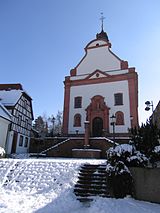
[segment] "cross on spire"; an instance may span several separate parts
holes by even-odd
[[[105,18],[103,15],[103,12],[101,12],[101,18],[100,19],[102,23],[101,26],[102,32],[103,30],[103,22]]]

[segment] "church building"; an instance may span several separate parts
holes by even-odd
[[[63,134],[68,136],[81,135],[85,135],[85,122],[89,122],[89,128],[90,136],[93,137],[109,136],[114,134],[118,136],[127,136],[128,130],[132,127],[138,126],[138,76],[134,67],[129,67],[127,61],[122,60],[115,54],[111,50],[111,44],[106,33],[103,29],[103,19],[101,32],[96,35],[96,38],[88,43],[85,48],[85,55],[76,66],[76,67],[71,70],[69,76],[65,77],[64,86],[65,84],[64,99],[63,130]]]

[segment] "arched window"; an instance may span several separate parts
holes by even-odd
[[[74,119],[74,127],[80,127],[81,125],[81,115],[79,114],[75,114]]]
[[[120,111],[116,112],[115,117],[116,115],[116,125],[124,125],[124,113]]]

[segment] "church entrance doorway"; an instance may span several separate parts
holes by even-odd
[[[97,117],[93,119],[92,126],[92,135],[95,137],[101,137],[103,132],[103,122],[102,118],[98,117]]]

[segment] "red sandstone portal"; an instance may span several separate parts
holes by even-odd
[[[91,136],[102,136],[103,130],[106,132],[109,132],[109,109],[104,101],[104,97],[97,95],[92,98],[91,101],[90,105],[88,106],[86,110],[87,112],[87,119],[90,123],[90,128]]]

